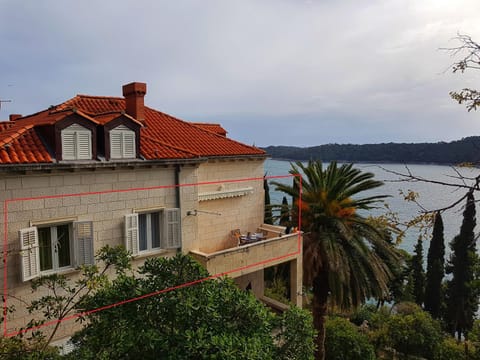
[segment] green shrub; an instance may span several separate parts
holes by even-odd
[[[467,358],[465,352],[465,347],[463,342],[459,343],[452,337],[446,337],[438,345],[435,352],[434,360],[466,360]]]
[[[387,338],[385,344],[406,355],[423,357],[427,359],[432,359],[437,345],[442,339],[442,335],[439,322],[435,320],[425,311],[419,310],[410,314],[406,315],[397,314],[392,316],[387,320],[386,327],[384,334]]]
[[[358,328],[348,320],[341,318],[329,318],[326,323],[326,330],[325,349],[326,359],[331,360],[376,360],[375,353],[373,346],[369,342],[367,336],[360,332]]]
[[[277,344],[276,359],[279,360],[287,360],[291,359],[302,360],[312,360],[315,348],[314,338],[315,336],[315,330],[313,326],[313,321],[311,313],[292,305],[289,309],[276,319],[275,327],[279,329],[279,331],[275,338]]]

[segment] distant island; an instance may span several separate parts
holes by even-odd
[[[473,136],[464,138],[460,140],[449,142],[427,143],[391,143],[369,144],[358,145],[354,144],[328,144],[310,147],[278,146],[262,147],[273,159],[292,160],[301,160],[320,159],[325,161],[370,162],[413,163],[455,164],[464,163],[480,163],[480,136]]]

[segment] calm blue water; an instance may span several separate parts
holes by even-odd
[[[412,190],[419,193],[418,201],[425,208],[429,210],[441,208],[450,205],[466,193],[464,189],[453,188],[429,183],[415,182],[398,182],[399,177],[385,171],[381,167],[393,171],[407,173],[405,165],[395,164],[359,164],[355,166],[365,171],[374,173],[377,180],[385,181],[385,185],[377,189],[376,193],[391,195],[386,201],[392,210],[397,213],[402,221],[407,221],[420,213],[421,209],[414,203],[406,202],[400,194],[400,191]],[[416,176],[434,180],[452,183],[462,183],[455,171],[450,166],[430,165],[408,165],[409,170]],[[442,214],[444,225],[444,233],[446,244],[446,252],[449,252],[448,244],[459,231],[462,219],[464,201],[458,206]],[[265,170],[268,176],[276,176],[287,175],[291,167],[289,161],[267,160]],[[412,229],[407,235],[399,247],[412,253],[418,237],[418,231]],[[280,204],[285,194],[275,191],[274,186],[270,186],[271,204]],[[480,169],[464,168],[456,168],[462,175],[468,178],[473,178],[480,173]],[[428,239],[424,242],[424,252],[425,258],[429,246]],[[291,178],[277,179],[291,185]],[[477,208],[477,224],[480,224],[479,217],[480,209]],[[477,232],[479,232],[480,225],[477,225]],[[376,210],[377,214],[382,211]],[[288,199],[290,204],[292,199]]]

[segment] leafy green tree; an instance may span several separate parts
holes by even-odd
[[[437,344],[442,340],[442,334],[439,322],[431,318],[429,313],[420,309],[408,314],[396,314],[391,316],[387,321],[386,331],[384,333],[387,338],[385,343],[399,352],[409,356],[419,356],[428,359],[433,359]]]
[[[292,310],[280,321],[249,293],[241,290],[228,278],[208,279],[208,273],[190,257],[179,254],[172,258],[150,258],[140,267],[138,276],[123,274],[110,281],[94,294],[84,299],[81,310],[87,311],[103,307],[102,311],[89,313],[85,327],[72,338],[76,349],[69,358],[76,359],[228,359],[287,359],[281,354],[290,354],[290,349],[305,348],[296,359],[311,359],[313,344],[311,325],[305,312]],[[277,330],[278,336],[284,340],[280,346],[275,345],[272,332],[278,321],[285,326]],[[291,328],[293,324],[302,338],[295,337]],[[134,302],[128,299],[142,297]]]
[[[413,293],[414,299],[417,304],[421,306],[424,302],[425,286],[425,272],[423,266],[423,247],[422,240],[423,239],[419,238],[415,246],[414,251],[414,255],[411,260],[411,267],[413,283]]]
[[[446,303],[447,307],[445,317],[449,331],[453,335],[457,334],[459,340],[463,334],[465,337],[472,326],[478,307],[479,283],[478,285],[479,277],[478,270],[479,260],[476,251],[476,241],[474,231],[476,223],[476,217],[475,202],[473,194],[473,189],[467,193],[467,199],[463,215],[463,219],[459,234],[454,238],[450,244],[452,252],[446,268],[446,273],[453,276],[447,283]]]
[[[374,175],[354,168],[352,163],[339,166],[334,161],[324,170],[321,161],[310,161],[307,166],[299,162],[292,164],[291,174],[296,175],[303,175],[301,195],[299,192],[300,184],[300,176],[295,176],[293,187],[276,182],[277,189],[297,199],[301,196],[301,202],[294,203],[293,210],[302,212],[302,228],[306,233],[304,239],[304,282],[313,289],[312,307],[315,328],[318,332],[316,358],[324,360],[325,318],[329,302],[343,309],[351,309],[365,302],[367,298],[382,298],[388,291],[388,284],[393,276],[387,263],[394,263],[398,255],[385,239],[384,229],[377,229],[359,212],[371,209],[387,196],[381,195],[370,195],[361,198],[362,193],[377,188],[384,183],[372,179]],[[377,255],[380,248],[383,256]],[[391,261],[386,262],[387,256]]]
[[[376,359],[374,347],[370,344],[367,336],[359,331],[357,327],[346,319],[340,318],[329,318],[326,323],[326,332],[325,347],[326,359],[331,360],[341,360],[345,359],[352,360],[374,360]]]
[[[425,309],[436,319],[440,318],[441,313],[440,312],[444,296],[442,289],[442,283],[444,275],[445,250],[443,221],[440,212],[436,212],[432,235],[427,257],[427,266],[425,292]]]

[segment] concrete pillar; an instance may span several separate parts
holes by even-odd
[[[302,258],[302,254],[295,260],[290,261],[290,287],[291,301],[298,307],[302,308],[303,292],[302,281],[303,277]]]

